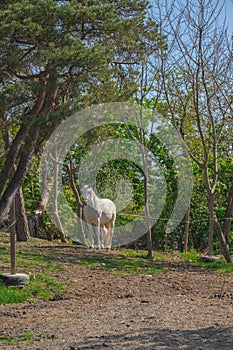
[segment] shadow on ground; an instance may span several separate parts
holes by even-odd
[[[173,331],[168,329],[154,330],[145,328],[141,332],[137,334],[129,332],[125,332],[124,334],[115,334],[93,338],[88,338],[84,341],[71,344],[63,350],[81,350],[102,349],[133,350],[175,350],[179,349],[194,350],[233,350],[233,327],[227,328],[221,328],[217,327],[203,328],[197,330]]]
[[[93,263],[98,263],[107,268],[118,268],[120,269],[124,267],[126,260],[129,265],[134,265],[137,261],[139,264],[144,262],[148,266],[155,267],[155,272],[162,271],[163,269],[172,271],[173,270],[181,273],[185,271],[203,273],[215,273],[209,266],[201,266],[178,259],[175,261],[160,259],[151,260],[141,257],[135,258],[128,257],[116,250],[109,251],[93,249],[89,249],[85,247],[65,245],[57,245],[52,246],[36,246],[33,254],[33,248],[28,252],[24,252],[25,256],[31,256],[40,254],[40,256],[49,261],[54,262],[63,263],[80,264],[81,262],[85,265],[90,265]]]

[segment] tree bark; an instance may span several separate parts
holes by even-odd
[[[229,191],[227,203],[227,207],[225,213],[223,223],[223,232],[228,248],[228,250],[231,242],[231,234],[230,236],[231,230],[231,224],[233,217],[233,182]]]
[[[18,163],[17,168],[13,176],[5,190],[0,200],[0,218],[1,218],[5,217],[17,192],[22,185],[28,170],[29,165],[39,133],[39,129],[37,127],[30,136],[30,138],[26,144],[24,151],[21,156]]]
[[[5,149],[6,153],[8,152],[6,161],[3,168],[1,172],[1,183],[0,187],[3,186],[0,191],[3,190],[4,185],[7,178],[11,180],[16,170],[16,163],[15,165],[17,155],[18,155],[20,144],[26,134],[26,130],[27,130],[26,126],[21,126],[17,135],[12,143],[11,136],[9,130],[10,129],[5,126],[2,131],[2,135],[5,145]],[[12,203],[10,211],[10,219],[11,223],[14,227],[14,231],[18,241],[28,241],[30,237],[27,218],[25,210],[23,193],[21,186],[16,195],[15,199]],[[15,222],[13,225],[13,220]]]
[[[209,219],[209,228],[208,245],[208,255],[211,256],[212,256],[213,252],[213,237],[215,221],[214,215],[215,217],[214,204],[214,197],[215,199],[214,193],[210,192],[209,191],[208,197],[208,201]]]
[[[23,193],[21,186],[16,194],[15,201],[15,209],[16,225],[15,230],[16,228],[16,233],[17,241],[22,241],[27,242],[30,238],[29,228],[28,223],[27,217],[25,209]]]
[[[61,241],[65,243],[66,241],[66,237],[65,232],[62,225],[59,214],[58,205],[58,192],[57,188],[58,176],[58,167],[59,165],[55,162],[53,162],[54,168],[54,177],[53,196],[53,215],[55,223],[59,231]]]
[[[29,231],[31,237],[39,237],[39,224],[42,218],[42,212],[43,211],[37,210],[34,211],[27,214],[28,223]]]
[[[215,228],[219,238],[221,251],[223,255],[227,262],[232,263],[233,263],[227,244],[225,237],[220,224],[215,214],[214,216],[214,220]]]
[[[0,220],[6,215],[17,192],[22,185],[28,170],[29,164],[35,148],[38,138],[40,129],[38,125],[33,121],[30,126],[27,130],[25,138],[20,138],[20,142],[16,142],[17,150],[14,154],[15,160],[19,154],[21,154],[17,166],[17,168],[7,186],[0,199]],[[57,94],[58,88],[56,80],[53,76],[49,76],[47,82],[38,95],[37,100],[30,114],[35,120],[39,113],[45,118],[46,118],[52,107]],[[8,177],[4,178],[4,183],[9,180],[9,174],[8,168],[4,170],[8,173]],[[23,139],[26,143],[22,144]],[[14,143],[14,139],[12,143]]]
[[[2,169],[0,173],[0,196],[3,191],[5,185],[10,176],[14,171],[15,162],[19,152],[21,145],[22,142],[25,136],[27,131],[27,127],[24,125],[22,125],[19,130],[11,144],[9,151],[7,149],[6,152],[8,151],[5,162]]]
[[[10,245],[11,269],[11,273],[12,275],[16,274],[16,224],[15,205],[15,200],[13,200],[9,213],[10,221],[10,229],[9,227],[10,235]]]
[[[147,184],[147,180],[145,176],[144,177],[144,187],[145,205],[145,217],[147,229],[147,245],[148,257],[151,259],[153,259],[153,249],[152,238],[152,234],[149,222],[150,210],[149,212],[148,197]]]
[[[5,162],[2,169],[0,173],[0,196],[4,189],[5,184],[15,171],[14,167],[15,167],[17,157],[18,157],[22,144],[22,143],[26,136],[29,128],[28,125],[22,124],[12,142],[11,138],[8,130],[5,130],[5,138],[4,135],[6,150],[7,154]],[[38,114],[43,106],[45,94],[44,87],[39,94],[37,99],[29,115],[34,119]],[[11,141],[10,147],[6,144],[9,143]],[[0,216],[1,218],[1,213]]]
[[[189,204],[186,212],[185,221],[184,238],[184,251],[187,252],[188,250],[188,246],[189,234],[190,218],[190,202]]]
[[[150,224],[150,212],[148,200],[148,158],[145,150],[141,145],[142,159],[143,166],[144,180],[144,198],[145,218],[147,230],[147,245],[148,257],[153,260],[153,249],[152,234]],[[145,145],[145,140],[144,129],[143,131],[141,127],[140,130],[141,144]]]
[[[66,168],[68,173],[70,185],[72,190],[75,197],[77,208],[77,223],[80,235],[80,240],[82,244],[87,246],[87,244],[84,232],[82,223],[83,207],[83,203],[82,203],[80,198],[79,193],[75,184],[73,173],[72,159],[69,156],[70,166],[67,165]]]

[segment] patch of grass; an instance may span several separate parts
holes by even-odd
[[[33,331],[29,331],[21,334],[16,338],[8,337],[4,336],[0,336],[0,342],[2,342],[2,344],[8,345],[12,345],[21,343],[22,342],[26,342],[27,347],[28,346],[30,345],[30,341],[34,335],[34,333]]]
[[[66,288],[64,285],[58,283],[55,279],[50,277],[47,275],[36,275],[35,277],[31,277],[28,285],[23,287],[12,286],[10,287],[6,286],[3,281],[0,280],[0,304],[8,304],[21,303],[25,302],[29,300],[33,300],[35,301],[41,299],[45,300],[51,298],[61,292],[65,292]]]
[[[35,301],[41,299],[45,300],[51,298],[59,293],[63,292],[67,289],[65,286],[58,283],[52,278],[49,282],[43,277],[39,276],[39,278],[35,277],[35,279],[31,279],[29,285],[22,288],[18,287],[14,287],[0,286],[0,304],[13,303],[21,303],[25,302],[29,300],[33,300]]]
[[[233,264],[227,263],[223,258],[219,260],[207,262],[204,262],[200,260],[201,255],[196,252],[197,251],[193,249],[189,251],[191,252],[181,253],[181,257],[185,260],[189,262],[194,263],[201,267],[206,267],[210,268],[214,271],[221,273],[232,273],[233,271]]]
[[[59,293],[64,292],[66,288],[65,286],[58,283],[55,279],[50,277],[53,271],[62,271],[63,267],[59,265],[53,264],[51,260],[44,257],[39,254],[32,254],[25,252],[17,251],[17,268],[22,268],[27,274],[27,270],[33,274],[30,278],[29,285],[23,287],[7,287],[4,282],[0,280],[0,304],[17,303],[21,303],[25,302],[29,300],[48,299]],[[8,247],[1,247],[0,252],[0,260],[5,261],[10,264],[10,253]]]
[[[7,263],[10,261],[9,252],[9,248],[5,247],[0,247],[0,261]]]
[[[62,267],[64,266],[59,265],[53,266],[52,270],[53,269],[55,271],[59,272],[65,269]]]
[[[112,256],[108,257],[100,256],[88,256],[81,259],[81,264],[84,265],[97,268],[102,268],[110,271],[114,273],[124,273],[147,274],[153,274],[163,270],[163,266],[155,263],[155,261],[141,258],[122,257],[116,257]]]
[[[200,262],[200,253],[199,255],[195,249],[191,249],[190,251],[182,253],[180,253],[180,255],[184,260],[192,263],[196,263]]]
[[[64,285],[57,283],[57,281],[53,278],[47,275],[38,274],[37,276],[31,277],[30,282],[27,288],[31,297],[32,298],[37,300],[38,299],[47,299],[51,298],[55,295],[62,292],[65,292],[66,288]]]
[[[147,259],[149,259],[147,252],[148,251],[142,250],[124,249],[120,249],[119,252],[127,257]],[[165,255],[158,253],[153,252],[153,259],[156,260],[167,260],[167,257]]]
[[[28,252],[24,252],[20,250],[17,250],[16,263],[17,267],[22,267],[31,271],[36,271],[40,270],[48,271],[46,270],[55,271],[62,271],[63,267],[59,265],[53,263],[53,258],[45,256],[39,253],[37,254]],[[2,255],[0,250],[0,260],[10,264],[10,251],[7,247],[5,250],[4,248]]]
[[[7,252],[9,249],[6,247],[0,247],[0,254]]]
[[[0,280],[0,304],[15,303],[22,303],[26,301],[30,298],[30,292],[27,290],[20,287],[7,287],[4,283],[4,282]]]
[[[17,266],[22,267],[24,267],[30,269],[34,269],[38,267],[40,264],[40,266],[44,266],[45,269],[49,269],[52,267],[52,263],[49,259],[44,257],[40,254],[32,254],[20,251],[17,251]]]
[[[217,272],[222,273],[232,273],[233,271],[233,264],[228,263],[223,259],[218,260],[220,261],[214,261],[207,263],[203,262],[199,262],[200,266],[210,267],[212,269]]]

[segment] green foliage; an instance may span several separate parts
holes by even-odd
[[[199,261],[200,253],[199,255],[195,249],[191,249],[190,251],[186,252],[180,254],[185,260],[193,263],[197,263]]]
[[[23,186],[26,208],[27,212],[36,209],[40,200],[40,192],[38,171],[41,147],[57,125],[74,112],[93,104],[114,101],[133,101],[157,112],[168,119],[172,119],[166,99],[151,96],[147,86],[142,86],[142,93],[146,96],[142,102],[140,98],[133,99],[134,93],[139,90],[140,65],[145,63],[149,56],[154,58],[158,51],[167,51],[166,39],[159,32],[158,24],[149,17],[149,2],[145,1],[106,0],[101,2],[94,0],[83,2],[78,1],[26,0],[3,0],[0,5],[0,39],[1,43],[0,64],[0,123],[13,139],[22,124],[33,126],[35,124],[40,126],[40,134],[32,161]],[[164,76],[174,111],[173,122],[184,138],[187,145],[199,162],[203,160],[203,149],[195,119],[191,84],[193,65],[191,70],[173,69],[170,76]],[[144,130],[143,142],[156,157],[166,179],[167,191],[167,201],[160,218],[152,230],[154,245],[157,249],[174,249],[175,244],[182,251],[183,245],[184,220],[169,236],[165,236],[165,227],[177,197],[177,172],[174,166],[174,161],[155,135]],[[130,161],[119,159],[106,161],[99,170],[97,176],[97,187],[101,195],[116,199],[118,191],[117,184],[124,180],[131,182],[133,189],[132,199],[125,209],[117,215],[117,226],[132,220],[142,210],[144,203],[142,170]],[[222,222],[226,208],[228,192],[232,181],[233,166],[232,153],[232,131],[227,123],[221,127],[221,113],[214,113],[214,126],[218,140],[218,180],[216,188],[215,209],[220,222]],[[189,246],[201,251],[206,248],[208,235],[208,217],[207,196],[202,169],[193,163],[195,181],[191,204]],[[106,139],[117,137],[125,140],[140,139],[139,129],[134,126],[120,124],[116,128],[111,125],[94,128],[80,138],[69,151],[74,164],[74,173],[78,174],[79,166],[88,156],[91,149],[100,146]],[[46,114],[38,113],[37,118],[33,119],[31,111],[36,101],[44,89],[48,92],[50,79],[57,85],[57,93]],[[205,115],[207,104],[204,102],[200,120],[208,150],[208,173],[211,179],[213,175],[213,148],[211,128]],[[58,233],[46,214],[40,225],[41,237],[56,237]],[[64,192],[75,213],[76,203],[69,185],[68,177],[64,170],[63,176]],[[0,133],[0,170],[3,165],[6,157],[2,135]],[[213,92],[212,78],[208,81],[208,89]],[[200,81],[199,94],[204,96],[204,91]],[[220,250],[215,236],[215,251]],[[223,91],[230,89],[226,80]],[[25,151],[23,139],[21,153]],[[215,101],[212,106],[221,106]]]
[[[114,101],[129,101],[137,87],[138,64],[148,55],[147,48],[152,47],[151,54],[156,51],[163,40],[159,33],[157,24],[148,17],[147,10],[150,2],[134,0],[129,2],[120,0],[100,2],[96,0],[84,2],[77,1],[27,0],[13,0],[8,2],[4,1],[0,3],[0,39],[1,43],[0,62],[1,69],[0,76],[0,98],[1,106],[0,117],[6,133],[15,141],[21,127],[26,131],[20,142],[20,150],[15,152],[15,167],[22,165],[18,160],[22,154],[27,154],[30,160],[30,147],[38,156],[45,142],[59,123],[73,113],[93,104]],[[28,210],[35,208],[38,196],[38,178],[33,165],[25,181],[24,190]],[[23,179],[28,168],[24,166],[20,171]],[[0,166],[3,157],[0,153]]]
[[[147,46],[152,45],[157,49],[156,43],[162,46],[162,40],[159,35],[156,23],[147,17],[146,12],[148,5],[147,1],[138,1],[134,0],[129,3],[121,0],[100,2],[95,0],[84,3],[72,1],[56,2],[49,0],[31,1],[27,0],[19,1],[15,0],[0,5],[0,37],[2,50],[0,57],[1,66],[5,68],[3,77],[6,81],[0,98],[6,109],[17,111],[17,118],[25,119],[34,99],[43,88],[43,79],[51,73],[60,85],[56,103],[56,109],[50,115],[50,123],[45,123],[42,115],[41,127],[44,132],[62,118],[62,109],[68,111],[67,107],[78,109],[82,106],[100,102],[120,100],[128,100],[135,88],[135,78],[138,68],[136,63],[141,61],[147,53]],[[127,65],[133,60],[133,64]],[[66,101],[64,105],[64,96]]]
[[[195,264],[201,267],[209,268],[217,272],[222,273],[232,273],[233,271],[233,265],[229,263],[228,263],[222,258],[219,260],[207,262],[204,262],[200,260],[201,255],[194,249],[193,249],[188,252],[180,254],[182,258],[183,258],[187,261]]]
[[[39,162],[38,158],[34,157],[33,157],[31,161],[31,163],[29,171],[25,179],[23,186],[23,192],[25,203],[25,207],[26,211],[31,212],[37,209],[38,205],[40,201],[40,189],[41,191],[39,180],[39,174],[38,170],[39,166]]]

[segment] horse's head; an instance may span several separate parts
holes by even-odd
[[[91,204],[93,200],[93,193],[94,193],[92,188],[88,185],[84,185],[81,190],[81,192],[83,200],[84,205]]]

